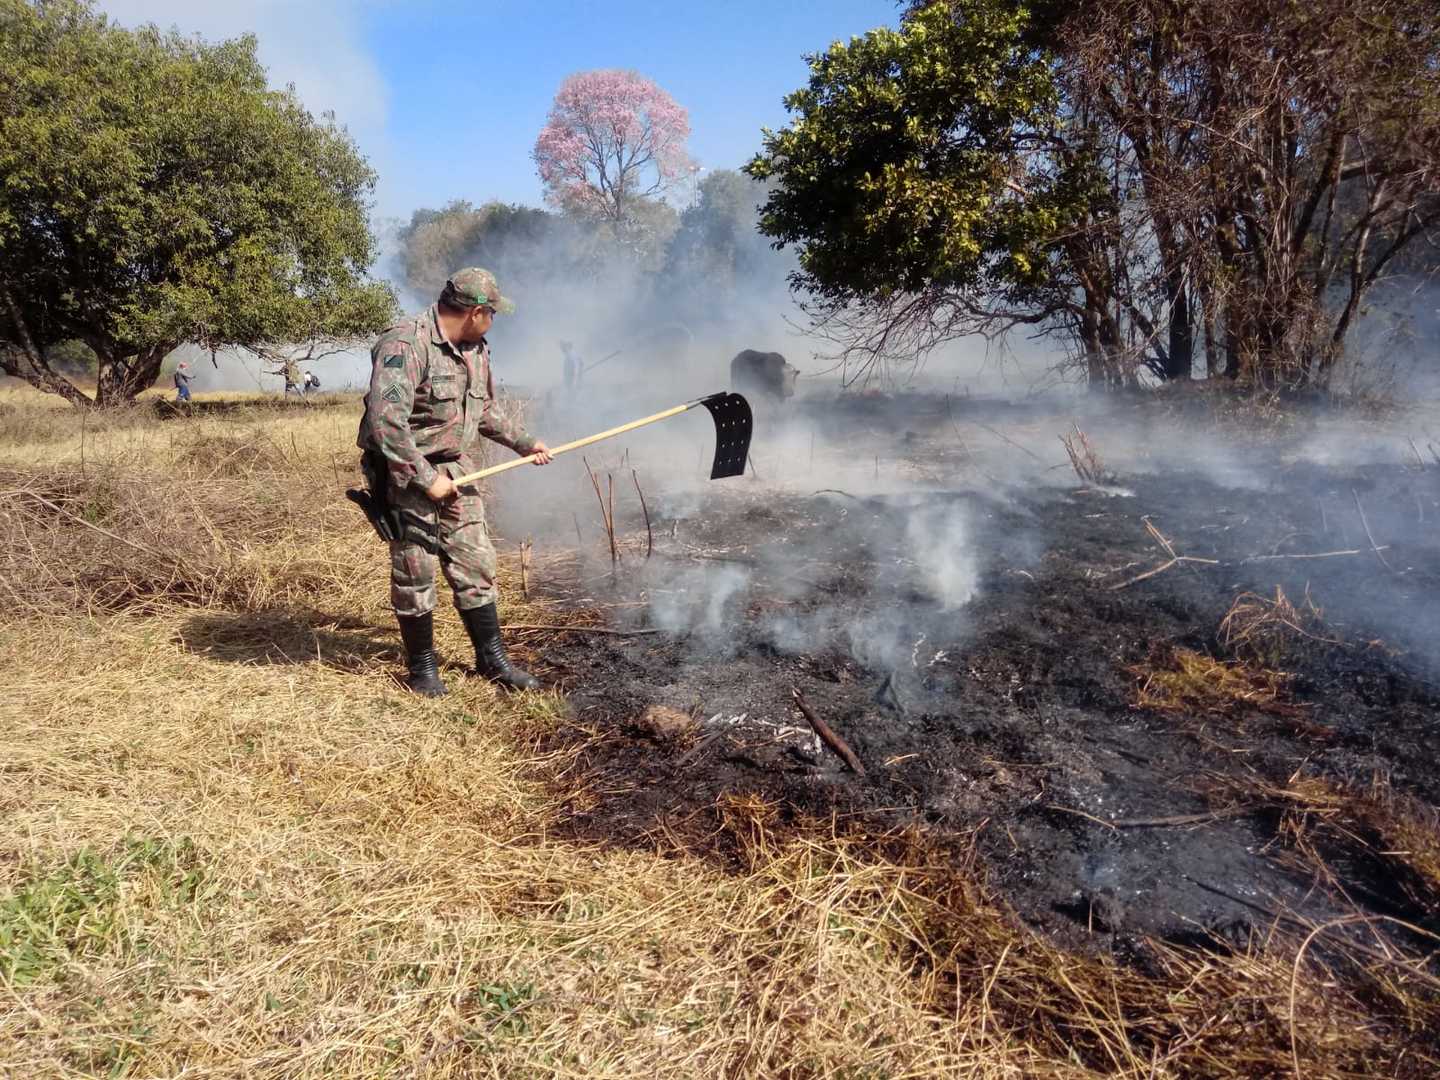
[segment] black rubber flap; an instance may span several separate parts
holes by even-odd
[[[712,415],[716,429],[716,448],[711,480],[742,475],[746,467],[753,430],[753,418],[751,409],[745,397],[735,393],[721,393],[702,399],[702,403]]]

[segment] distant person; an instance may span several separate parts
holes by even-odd
[[[173,374],[173,380],[176,391],[176,402],[189,402],[191,398],[191,392],[188,384],[192,378],[187,361],[180,361]]]
[[[560,347],[564,358],[563,363],[563,384],[567,390],[577,388],[583,379],[584,365],[583,358],[575,351],[573,343],[569,341],[560,341]]]
[[[292,360],[287,360],[283,367],[283,374],[285,383],[284,390],[285,396],[293,393],[299,396],[303,396],[302,379],[298,365]]]
[[[487,337],[496,313],[514,311],[490,272],[474,267],[458,272],[449,280],[435,305],[385,331],[372,349],[372,373],[357,440],[369,489],[371,521],[390,543],[391,601],[401,629],[412,692],[436,698],[448,692],[439,677],[433,634],[437,556],[476,654],[476,674],[511,690],[538,687],[536,678],[511,664],[504,650],[496,604],[496,553],[487,533],[481,496],[474,487],[457,488],[453,480],[474,470],[481,435],[545,465],[550,459],[549,447],[497,412]]]
[[[320,387],[320,380],[308,368],[304,372],[303,390],[305,394],[318,391]]]

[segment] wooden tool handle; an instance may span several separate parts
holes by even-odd
[[[679,414],[698,405],[701,401],[692,401],[626,424],[549,449],[552,457],[607,439]],[[457,488],[535,461],[537,455],[532,454],[456,478],[454,482]]]

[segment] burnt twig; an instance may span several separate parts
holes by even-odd
[[[682,767],[689,764],[696,759],[707,749],[722,737],[723,732],[712,732],[699,740],[684,754],[676,762],[676,767]]]
[[[632,477],[643,512],[646,526],[647,538],[646,560],[650,558],[653,552],[653,530],[646,500],[638,480],[638,472],[632,468]]]
[[[1146,529],[1151,536],[1160,544],[1171,558],[1179,558],[1172,545],[1170,540],[1163,535],[1153,524],[1148,517],[1141,518]]]
[[[1241,563],[1248,563],[1262,561],[1287,560],[1306,560],[1367,554],[1368,549],[1346,549],[1316,553],[1290,554],[1257,555],[1245,558]],[[1385,550],[1387,546],[1383,546],[1377,550]]]
[[[866,770],[858,757],[845,741],[837,734],[815,713],[798,688],[792,686],[792,696],[797,707],[816,733],[849,767],[853,772],[862,777],[866,776]]]
[[[507,624],[506,629],[512,631],[549,631],[598,634],[620,636],[632,636],[653,635],[661,632],[658,628],[628,629],[574,625],[570,626],[546,624]]]
[[[1252,806],[1240,806],[1199,813],[1147,818],[1116,819],[1108,820],[1078,809],[1058,804],[1046,804],[1046,808],[1084,818],[1111,829],[1174,827],[1199,824],[1240,816],[1250,813],[1259,808]]]
[[[608,502],[606,513],[607,530],[611,547],[612,565],[619,561],[619,552],[616,539],[614,520],[613,495],[613,474],[607,473],[607,480]]]
[[[1352,488],[1352,495],[1355,502],[1362,526],[1371,545],[1371,549],[1384,567],[1392,573],[1397,573],[1385,558],[1372,533],[1357,492]]]
[[[1190,563],[1206,565],[1219,565],[1220,560],[1178,555],[1171,541],[1160,532],[1150,521],[1148,517],[1143,517],[1142,521],[1148,533],[1170,557],[1168,561],[1148,571],[1121,583],[1110,586],[1110,591],[1117,591],[1153,577],[1180,563]]]
[[[1015,441],[996,429],[978,421],[976,423],[978,427],[990,432],[1028,455],[1036,461],[1044,464],[1043,459],[1038,455],[1026,447]]]
[[[1163,564],[1153,569],[1119,584],[1110,586],[1110,591],[1117,591],[1156,576],[1180,563],[1192,563],[1210,565],[1219,565],[1219,560],[1185,556],[1176,556]]]
[[[1406,436],[1417,462],[1417,467],[1423,470],[1427,467],[1423,457],[1413,438]]]

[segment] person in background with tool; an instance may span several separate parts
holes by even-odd
[[[176,402],[188,402],[192,399],[189,384],[193,376],[190,374],[188,362],[182,360],[178,364],[173,375],[173,380],[176,391]]]
[[[560,345],[563,356],[563,384],[566,390],[570,391],[578,388],[584,373],[584,360],[575,350],[572,342],[561,340]]]
[[[496,553],[487,535],[481,496],[471,487],[456,489],[453,479],[475,470],[471,455],[481,435],[543,465],[551,460],[547,445],[496,413],[487,336],[497,312],[512,313],[515,306],[501,295],[491,272],[469,267],[449,279],[435,306],[385,331],[372,349],[372,376],[357,440],[371,496],[399,538],[390,540],[391,598],[404,642],[411,690],[429,697],[445,695],[432,635],[437,555],[476,653],[476,674],[510,689],[534,689],[540,682],[508,661],[502,642],[496,603]]]

